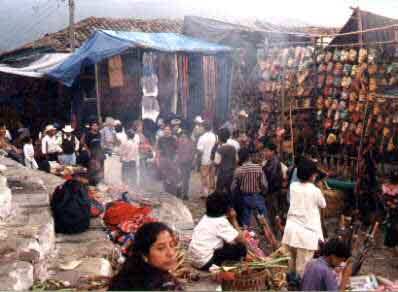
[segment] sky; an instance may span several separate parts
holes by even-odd
[[[76,21],[80,20],[90,16],[105,17],[166,18],[178,18],[182,19],[184,15],[198,15],[208,17],[226,19],[256,19],[268,21],[276,24],[325,26],[342,27],[351,14],[350,6],[360,6],[361,9],[394,18],[398,18],[398,0],[267,0],[76,0]],[[68,23],[68,17],[67,0],[0,0],[0,50],[7,50],[12,49],[39,38],[45,34],[54,32],[65,28]]]

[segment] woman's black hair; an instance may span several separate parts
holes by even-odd
[[[109,290],[111,291],[140,290],[147,290],[146,288],[152,284],[148,282],[150,278],[147,274],[153,274],[155,273],[161,275],[163,272],[145,262],[143,257],[148,255],[151,247],[156,241],[160,233],[166,231],[173,235],[172,231],[166,224],[159,222],[154,222],[150,223],[147,223],[140,227],[136,233],[134,238],[134,242],[130,250],[133,254],[127,258],[119,273],[112,279]]]
[[[314,174],[318,172],[317,166],[316,165],[312,160],[306,159],[305,160],[304,158],[300,160],[297,169],[297,177],[301,182],[305,182],[309,181]]]
[[[133,130],[128,130],[126,134],[128,139],[134,139],[135,135],[135,131]]]
[[[220,217],[225,215],[230,207],[231,204],[230,200],[226,194],[218,192],[215,192],[208,196],[206,203],[206,215],[209,217]]]
[[[119,124],[115,126],[115,130],[117,133],[121,133],[123,130],[123,126],[120,124]]]
[[[327,257],[333,255],[339,258],[346,259],[347,259],[352,256],[351,255],[351,251],[348,245],[343,240],[336,238],[332,238],[325,243],[322,249],[322,255]]]
[[[226,128],[222,128],[220,129],[219,130],[218,136],[220,141],[220,142],[224,143],[228,142],[227,141],[230,137],[230,131]]]
[[[148,223],[143,225],[136,233],[134,239],[134,243],[132,246],[131,252],[135,255],[139,255],[144,256],[148,255],[151,247],[156,241],[159,234],[164,231],[168,231],[172,236],[173,232],[166,224],[159,222],[154,222],[152,223]]]

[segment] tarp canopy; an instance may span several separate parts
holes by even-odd
[[[50,54],[45,54],[39,59],[33,62],[29,66],[23,67],[14,67],[2,64],[0,64],[0,72],[16,75],[29,77],[36,78],[41,78],[46,77],[46,74],[50,71],[64,62],[70,55],[69,53],[48,53]]]
[[[233,50],[226,46],[215,44],[209,42],[175,33],[153,33],[131,32],[120,32],[105,30],[98,30],[72,55],[62,64],[48,73],[49,78],[57,80],[65,85],[70,87],[79,74],[84,66],[95,64],[113,56],[121,54],[131,48],[138,48],[154,50],[165,52],[180,52],[206,54],[215,54],[221,52],[227,52]]]

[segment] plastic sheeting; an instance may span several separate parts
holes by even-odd
[[[185,52],[190,53],[213,54],[220,52],[232,51],[229,47],[212,43],[175,33],[153,33],[131,32],[120,32],[105,30],[99,30],[94,33],[79,49],[62,64],[47,74],[51,78],[57,80],[65,85],[70,87],[80,73],[82,67],[98,63],[105,59],[109,58],[115,55],[121,54],[131,48],[139,48],[155,50],[166,52]]]
[[[36,78],[43,78],[50,71],[65,61],[70,55],[69,53],[53,53],[49,54],[46,54],[36,61],[30,64],[29,66],[20,68],[13,67],[6,65],[0,65],[0,72],[16,75],[29,77]]]

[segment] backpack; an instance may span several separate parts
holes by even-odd
[[[56,233],[75,234],[83,232],[88,229],[90,224],[91,210],[87,187],[80,182],[75,180],[69,180],[62,185],[56,188],[51,199],[51,203],[50,203],[55,225],[55,229]]]

